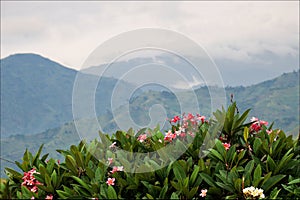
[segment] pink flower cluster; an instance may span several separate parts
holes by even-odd
[[[175,139],[177,135],[174,133],[173,134],[171,130],[169,130],[166,134],[164,138],[164,140],[170,142],[174,139]]]
[[[259,132],[262,128],[263,125],[267,126],[268,124],[268,122],[261,120],[257,119],[259,118],[252,117],[251,120],[251,122],[253,122],[250,127],[251,132],[252,131]]]
[[[172,124],[173,123],[177,123],[175,122],[180,121],[180,117],[179,116],[175,116],[175,117],[171,119]]]
[[[109,172],[113,174],[114,173],[120,171],[124,171],[124,167],[122,166],[113,166],[112,170]],[[116,178],[108,178],[106,182],[108,186],[109,185],[114,185],[115,179]],[[110,166],[113,162],[113,158],[108,158],[108,162]]]
[[[147,134],[142,134],[140,135],[139,135],[138,139],[140,142],[144,142],[147,138]]]
[[[124,171],[124,167],[122,166],[114,166],[112,170],[110,171],[112,174],[119,171]]]
[[[181,126],[178,127],[178,130],[174,130],[174,131],[169,130],[166,134],[164,138],[165,141],[170,142],[175,139],[176,139],[178,135],[179,137],[183,138],[185,137],[187,133],[193,137],[194,137],[193,129],[196,129],[198,125],[199,122],[204,123],[205,123],[205,121],[206,117],[198,114],[196,116],[190,113],[188,113],[188,115],[183,114]],[[176,116],[170,120],[170,123],[179,123],[181,122],[181,118],[178,116]]]
[[[39,172],[36,172],[36,168],[35,170],[34,168],[27,172],[24,172],[24,176],[22,177],[23,181],[21,185],[24,186],[25,186],[32,192],[37,193],[38,189],[37,185],[41,185],[43,184],[38,181],[38,179],[37,181],[33,175],[34,174],[39,174]]]

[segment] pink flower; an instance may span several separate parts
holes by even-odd
[[[33,192],[37,192],[38,189],[37,186],[33,186],[30,191]]]
[[[122,166],[120,166],[116,167],[118,166],[113,166],[113,169],[110,171],[112,174],[119,171],[124,171],[124,167]]]
[[[177,135],[175,134],[171,134],[171,138],[174,139],[175,139]]]
[[[57,160],[57,163],[60,164],[60,160]]]
[[[199,120],[203,123],[205,122],[206,117],[204,116],[200,116],[199,114],[198,119]]]
[[[252,122],[254,122],[258,121],[258,118],[254,117],[253,117],[249,120]]]
[[[41,185],[41,183],[35,179],[36,178],[32,175],[35,174],[39,174],[39,172],[36,172],[36,168],[35,170],[34,168],[27,172],[24,172],[24,176],[21,178],[24,180],[21,185],[26,186],[31,192],[35,192],[35,194],[38,190],[38,187],[35,185]]]
[[[231,143],[223,143],[224,148],[227,150],[229,149],[231,145],[229,144]]]
[[[208,189],[202,189],[201,192],[202,193],[198,196],[205,197],[206,196],[207,190]]]
[[[117,169],[117,171],[124,171],[124,167],[122,166],[118,166]]]
[[[114,185],[115,178],[108,178],[107,182],[106,180],[107,185]]]
[[[270,134],[274,131],[271,130],[266,130],[267,134]]]
[[[51,194],[49,195],[47,195],[45,199],[50,200],[54,199],[53,198],[53,195]]]
[[[176,134],[173,134],[171,130],[169,130],[166,134],[166,136],[164,138],[165,141],[167,141],[171,142],[172,140],[172,139],[176,138]]]
[[[33,196],[32,195],[31,200],[34,200],[36,198]]]
[[[109,147],[110,148],[115,148],[116,146],[115,147],[116,143],[117,142],[113,142]]]
[[[147,139],[147,134],[141,134],[142,135],[139,135],[138,139],[141,143],[142,142]]]
[[[250,129],[256,132],[260,131],[261,129],[261,124],[260,126],[259,122],[257,122],[253,123],[250,127]]]
[[[179,136],[182,138],[186,137],[186,133],[182,132]]]
[[[108,158],[108,161],[109,165],[112,164],[113,160],[113,158]]]
[[[268,122],[266,121],[260,120],[257,118],[253,117],[251,118],[251,122],[255,122],[252,124],[251,124],[250,128],[252,131],[259,132],[264,124],[266,127],[268,124]]]
[[[261,120],[259,121],[260,125],[264,125],[267,126],[268,124],[268,122],[266,121]]]
[[[112,174],[118,171],[117,165],[116,167],[115,165],[111,171],[110,171]]]
[[[171,122],[175,123],[180,120],[180,117],[179,116],[175,116],[172,120],[171,118]]]

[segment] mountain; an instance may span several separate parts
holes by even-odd
[[[95,75],[82,73],[72,69],[67,68],[55,62],[41,56],[34,54],[15,54],[1,60],[1,136],[5,137],[18,134],[24,135],[42,132],[48,129],[58,127],[65,123],[73,120],[72,103],[79,102],[80,106],[87,100],[87,97],[95,97],[97,103],[95,106],[96,115],[104,114],[110,110],[110,101],[113,89],[117,83],[121,86],[122,91],[126,92],[129,88],[133,88],[133,85],[113,78],[103,77],[100,78]],[[80,100],[72,97],[73,89],[81,92]],[[95,91],[91,90],[86,91],[85,88],[90,87],[91,83],[97,83]],[[80,78],[81,83],[80,87],[74,87],[75,82]],[[82,118],[91,116],[80,115]]]
[[[1,60],[1,133],[2,137],[14,134],[25,134],[41,132],[49,128],[53,128],[59,126],[72,119],[72,106],[71,102],[73,83],[76,76],[76,71],[63,66],[46,58],[33,54],[15,54]]]

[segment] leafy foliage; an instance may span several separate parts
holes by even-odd
[[[48,155],[41,156],[43,145],[35,155],[26,150],[24,154],[22,163],[15,162],[24,174],[33,169],[37,172],[32,175],[39,182],[37,191],[31,191],[24,183],[24,175],[9,168],[5,169],[8,179],[1,183],[1,198],[71,198],[89,198],[108,199],[125,198],[150,199],[157,198],[188,199],[205,197],[222,199],[233,198],[257,198],[261,197],[282,199],[300,197],[300,150],[299,139],[294,141],[291,135],[287,137],[282,130],[272,130],[272,126],[266,127],[267,122],[255,120],[247,124],[246,120],[249,110],[241,114],[237,113],[236,103],[232,103],[227,109],[218,110],[214,113],[215,119],[205,120],[204,116],[190,114],[180,117],[176,116],[170,121],[172,128],[165,134],[159,131],[159,126],[154,129],[143,129],[136,133],[131,129],[127,131],[118,131],[111,136],[99,133],[101,141],[95,140],[89,143],[81,141],[77,146],[73,145],[67,150],[57,150],[64,158],[64,163],[53,159],[47,160]],[[210,147],[209,143],[213,143],[210,148],[202,152],[203,144]],[[217,136],[212,139],[209,135],[217,132]],[[171,152],[165,147],[169,146],[174,147]],[[260,191],[259,197],[254,191]],[[179,157],[174,156],[181,152]]]

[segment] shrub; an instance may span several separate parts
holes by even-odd
[[[95,139],[89,143],[82,140],[78,146],[72,145],[69,150],[56,150],[66,158],[63,163],[51,158],[47,160],[48,155],[41,156],[42,146],[35,155],[26,150],[24,154],[22,163],[16,162],[17,166],[22,170],[23,174],[8,168],[4,169],[9,178],[6,182],[1,183],[1,198],[86,198],[91,199],[142,198],[151,199],[155,198],[190,199],[197,198],[219,199],[230,198],[247,199],[270,198],[300,198],[300,153],[299,139],[293,140],[292,136],[287,137],[282,130],[272,130],[273,123],[269,127],[267,122],[253,117],[249,123],[245,123],[249,110],[240,115],[237,111],[235,102],[228,107],[229,108],[215,111],[213,119],[206,120],[204,116],[188,114],[180,117],[176,116],[170,120],[172,128],[163,135],[158,126],[154,129],[142,129],[136,133],[131,129],[126,132],[118,131],[111,136],[99,132],[100,141]]]

